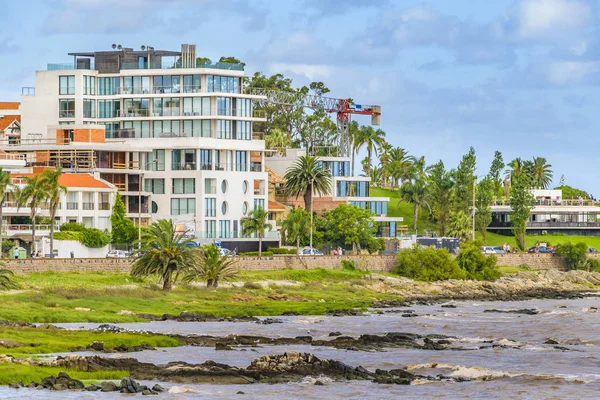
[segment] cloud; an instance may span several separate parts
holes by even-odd
[[[514,16],[516,20],[516,32],[519,37],[525,39],[536,39],[552,37],[566,33],[564,32],[584,27],[591,21],[592,15],[591,7],[585,1],[577,0],[522,0],[515,5]]]
[[[303,64],[273,63],[269,65],[269,70],[271,74],[280,73],[292,73],[308,79],[310,81],[316,81],[325,80],[332,77],[333,67],[325,65]]]
[[[447,66],[442,61],[438,60],[436,60],[425,63],[422,64],[416,69],[420,71],[431,72],[438,71],[443,69]]]
[[[5,34],[4,32],[0,30],[0,54],[3,54],[10,53],[18,51],[20,47],[14,43],[14,36]]]

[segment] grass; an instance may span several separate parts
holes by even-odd
[[[503,274],[509,274],[521,272],[528,272],[535,271],[525,266],[498,266],[498,270]]]
[[[175,347],[183,345],[180,340],[166,336],[158,335],[151,335],[140,333],[119,333],[88,331],[65,330],[16,327],[0,327],[0,340],[17,342],[17,346],[8,348],[2,351],[15,356],[20,356],[36,354],[45,354],[72,351],[79,348],[84,348],[96,341],[104,342],[105,349],[112,349],[122,346],[128,347],[139,346],[166,347]]]
[[[548,243],[554,246],[561,243],[571,242],[574,243],[582,242],[586,243],[588,247],[592,247],[600,249],[600,236],[582,236],[560,235],[528,235],[526,238],[526,244],[527,248],[535,246],[536,243]],[[516,246],[516,241],[514,236],[506,236],[488,232],[486,235],[486,245],[493,246],[501,246],[505,243],[509,244],[511,248]],[[481,240],[481,236],[478,232],[475,238]]]
[[[60,372],[67,372],[71,378],[86,381],[92,380],[96,381],[105,380],[117,380],[129,376],[128,372],[116,370],[108,371],[97,371],[91,372],[55,367],[21,365],[10,363],[0,363],[0,385],[6,385],[13,382],[20,382],[27,385],[33,382],[39,382],[45,378],[52,375],[56,376]]]
[[[388,203],[388,216],[393,217],[404,217],[404,224],[408,226],[410,231],[412,231],[413,217],[413,208],[412,204],[404,202],[398,203],[399,197],[398,190],[394,190],[385,188],[372,187],[370,189],[370,197],[388,197],[391,199]],[[428,217],[428,213],[426,210],[422,210],[418,218],[417,225],[417,231],[422,232],[425,230],[436,230],[436,224],[430,221]]]

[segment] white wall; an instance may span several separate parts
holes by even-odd
[[[75,258],[105,258],[109,250],[109,245],[102,248],[89,248],[76,241],[72,241],[54,240],[54,248],[58,258],[70,258],[70,252],[73,251]],[[43,249],[43,254],[50,254],[50,240],[47,238],[42,239]]]

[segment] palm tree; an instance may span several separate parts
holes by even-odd
[[[62,169],[59,165],[55,170],[45,170],[42,174],[44,181],[47,186],[51,225],[50,226],[50,254],[53,255],[54,253],[54,224],[56,212],[59,205],[61,192],[66,195],[67,191],[66,187],[59,184],[59,178],[62,173]]]
[[[285,234],[287,241],[296,242],[297,254],[300,254],[300,242],[301,238],[309,235],[310,231],[310,213],[300,208],[297,208],[290,211],[286,218],[283,220],[281,230]]]
[[[25,185],[21,188],[16,186],[16,192],[15,190],[17,206],[19,208],[26,206],[30,208],[30,218],[32,226],[32,230],[31,251],[33,251],[35,245],[36,219],[37,209],[46,203],[49,197],[48,187],[44,178],[41,174],[39,174],[29,177],[25,177]]]
[[[243,236],[257,234],[259,241],[258,256],[261,257],[262,253],[262,240],[266,231],[273,228],[271,224],[267,222],[268,213],[260,206],[253,210],[246,216],[241,219],[240,222],[242,228],[242,232]]]
[[[368,162],[367,167],[369,168],[364,172],[368,175],[372,164],[372,160],[373,154],[377,154],[378,150],[382,148],[385,141],[385,133],[383,130],[379,129],[376,130],[370,126],[362,126],[359,131],[355,141],[355,151],[357,155],[362,146],[366,146]]]
[[[233,278],[237,275],[238,271],[235,267],[236,262],[234,258],[229,256],[221,257],[219,248],[215,244],[203,246],[198,264],[192,267],[188,273],[184,276],[183,281],[188,283],[195,280],[202,279],[206,281],[208,287],[218,288],[218,280],[225,280]]]
[[[379,186],[382,180],[383,174],[382,168],[378,167],[373,167],[370,172],[371,185],[372,184],[376,186]]]
[[[301,195],[303,196],[306,210],[312,210],[312,200],[314,192],[323,195],[330,193],[331,187],[331,174],[323,168],[317,157],[309,156],[301,156],[297,162],[287,170],[284,179],[286,180],[285,189],[288,195],[297,197]]]
[[[265,141],[265,149],[284,149],[291,146],[292,142],[290,136],[286,132],[282,130],[277,128],[273,128],[268,135],[266,135],[264,139]]]
[[[2,235],[3,231],[3,211],[4,201],[6,200],[8,193],[8,189],[12,186],[11,181],[10,174],[8,171],[4,171],[0,166],[0,191],[1,195],[0,200],[0,246],[2,245],[3,239]],[[0,249],[0,258],[3,252]]]
[[[553,176],[552,165],[547,163],[546,159],[542,157],[534,157],[532,164],[532,186],[539,188],[547,189],[550,185],[552,181]]]
[[[135,277],[143,277],[155,274],[159,275],[160,279],[163,283],[163,290],[167,291],[171,290],[173,285],[180,273],[187,273],[199,263],[199,254],[198,250],[194,248],[195,244],[192,239],[184,237],[190,232],[177,233],[173,221],[164,219],[154,222],[142,235],[140,249],[135,253],[136,257],[131,270],[131,275]],[[176,274],[174,278],[172,274]]]
[[[413,204],[413,230],[417,231],[417,224],[420,208],[424,206],[430,209],[429,203],[430,193],[425,181],[421,179],[417,179],[413,182],[406,182],[400,189],[400,198],[399,202],[404,201]]]
[[[396,186],[398,186],[400,181],[406,182],[412,179],[414,175],[413,165],[415,160],[414,157],[410,156],[406,150],[399,147],[389,149],[389,162],[386,166],[387,174],[392,177]]]
[[[17,283],[14,282],[14,274],[12,271],[5,269],[0,269],[0,290],[5,290],[16,289],[19,287]],[[4,264],[0,264],[1,267]]]
[[[450,218],[450,224],[448,232],[449,236],[457,238],[464,242],[468,241],[471,234],[472,234],[471,227],[471,219],[463,210],[458,212],[451,213]]]

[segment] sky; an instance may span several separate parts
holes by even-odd
[[[197,54],[216,60],[222,56],[233,56],[247,63],[246,72],[282,73],[299,86],[315,81],[325,82],[333,97],[352,98],[356,103],[382,105],[381,126],[391,144],[407,149],[414,156],[424,156],[430,165],[442,159],[448,168],[454,168],[471,145],[476,149],[479,176],[487,173],[495,150],[501,151],[506,162],[516,158],[545,157],[552,166],[556,186],[564,174],[565,182],[600,197],[600,182],[596,164],[600,148],[600,115],[598,111],[600,78],[599,1],[588,0],[176,0],[26,0],[2,4],[4,17],[0,29],[0,101],[19,101],[22,86],[34,86],[35,71],[45,69],[47,63],[71,62],[68,52],[109,50],[113,43],[135,48],[145,45],[166,50],[179,50],[181,43],[197,44]],[[357,117],[358,123],[369,124],[369,117]]]

